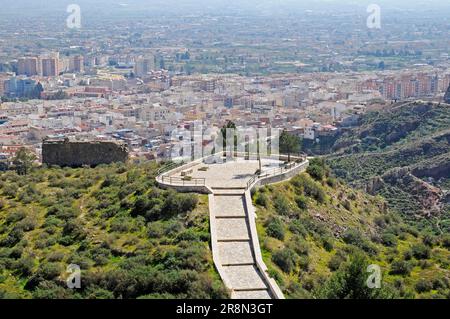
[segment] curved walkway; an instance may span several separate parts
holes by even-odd
[[[271,183],[287,180],[306,168],[308,164],[307,160],[286,166],[279,159],[267,158],[262,160],[262,171],[260,175],[254,175],[259,166],[258,161],[239,158],[220,164],[206,164],[204,159],[181,166],[158,176],[157,181],[161,186],[174,188],[179,191],[209,193],[209,201],[211,241],[214,263],[225,285],[230,290],[232,299],[284,299],[283,294],[274,280],[269,277],[266,266],[263,262],[256,228],[256,214],[252,204],[250,191],[255,187]]]

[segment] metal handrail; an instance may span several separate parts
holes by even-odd
[[[258,175],[254,175],[247,183],[247,185],[246,189],[248,190],[251,186],[257,179],[259,177]]]
[[[167,182],[170,184],[178,184],[184,186],[188,185],[193,186],[205,186],[206,184],[206,179],[204,178],[192,178],[188,180],[180,177],[162,176],[161,177],[162,183]]]
[[[271,176],[281,175],[285,172],[297,167],[303,166],[305,163],[304,161],[300,163],[294,162],[292,162],[287,164],[282,167],[272,169],[263,173],[263,174],[258,175],[258,174],[254,175],[247,183],[247,191],[251,186],[257,179],[264,178]]]
[[[157,176],[158,176],[167,172],[183,165],[183,163],[170,162],[162,167],[157,171]]]

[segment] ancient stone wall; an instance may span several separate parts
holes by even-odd
[[[67,141],[44,141],[42,147],[42,160],[43,164],[51,165],[77,167],[85,165],[94,166],[102,164],[108,164],[116,162],[125,162],[128,157],[128,150],[125,145],[111,141],[111,142],[102,141],[96,142],[74,142],[65,140]]]

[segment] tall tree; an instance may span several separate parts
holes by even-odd
[[[16,171],[18,175],[27,175],[30,170],[31,170],[33,163],[36,158],[36,156],[30,151],[24,147],[21,147],[17,152],[14,158],[13,159],[13,164]]]
[[[221,132],[223,141],[223,151],[226,151],[227,143],[227,129],[232,129],[234,133],[234,151],[237,151],[237,141],[236,124],[230,120],[229,120],[226,125],[225,125],[221,128]]]
[[[283,131],[280,137],[279,148],[280,146],[280,153],[289,155],[288,156],[288,162],[292,161],[291,160],[291,154],[294,153],[299,153],[301,148],[300,145],[300,139],[296,136],[287,132],[288,131]]]

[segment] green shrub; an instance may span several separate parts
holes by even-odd
[[[309,165],[307,169],[307,173],[313,178],[318,181],[322,181],[325,175],[325,174],[324,170],[320,167],[316,165]]]
[[[385,232],[384,234],[383,232],[382,239],[381,237],[383,245],[390,247],[394,247],[397,246],[397,238],[394,234]]]
[[[329,175],[329,171],[330,171],[329,167],[327,167],[324,160],[316,158],[311,160],[310,159],[310,163],[307,169],[307,173],[316,180],[321,181],[326,177]]]
[[[349,211],[351,211],[351,203],[347,198],[342,204],[345,209]]]
[[[322,246],[327,252],[331,252],[334,248],[334,241],[332,237],[328,236],[324,237],[323,237],[321,241],[322,245]]]
[[[267,225],[266,232],[268,236],[281,240],[284,240],[285,236],[285,232],[283,224],[281,220],[277,218],[272,218]]]
[[[308,208],[308,204],[307,199],[305,196],[302,195],[295,197],[295,201],[299,209],[306,210]]]
[[[298,257],[295,253],[295,252],[290,249],[286,248],[283,249],[278,251],[273,254],[272,259],[275,264],[280,267],[280,269],[284,272],[289,274],[290,273],[295,270]]]
[[[308,255],[309,251],[309,245],[307,241],[300,238],[296,236],[289,242],[289,247],[293,250],[299,255]]]
[[[428,247],[423,244],[415,244],[411,249],[412,256],[413,256],[417,259],[428,259],[430,256],[431,251],[429,247]]]
[[[332,177],[328,177],[326,181],[327,185],[332,188],[335,188],[336,187],[338,183],[336,179]]]
[[[186,213],[193,210],[196,206],[198,202],[198,197],[193,194],[185,194],[177,193],[173,191],[169,191],[168,195],[166,198],[162,212],[163,216],[167,218],[176,215]]]
[[[441,241],[442,246],[448,249],[450,249],[450,234],[446,234],[442,236]]]
[[[430,291],[433,289],[433,283],[430,281],[425,279],[421,279],[416,283],[415,288],[415,289],[418,293],[422,293]]]
[[[48,262],[50,263],[44,263],[40,265],[38,271],[37,270],[37,275],[47,280],[51,280],[55,278],[60,275],[60,274],[63,270],[63,268],[60,264],[56,263]]]
[[[260,206],[267,208],[268,206],[269,200],[268,196],[264,193],[259,192],[256,197],[255,203]]]
[[[423,244],[431,248],[435,246],[437,242],[437,237],[431,234],[425,234],[425,235],[422,240]]]
[[[291,211],[291,208],[289,202],[283,195],[277,194],[274,199],[274,205],[276,212],[280,215],[286,216],[290,215]]]
[[[392,298],[390,292],[385,289],[372,289],[367,286],[367,269],[369,262],[365,256],[361,254],[351,254],[348,262],[342,264],[337,271],[333,273],[331,277],[327,281],[320,289],[318,293],[321,298],[332,299],[377,299]]]
[[[343,235],[343,239],[345,243],[350,244],[356,246],[360,248],[366,252],[372,255],[376,254],[377,250],[375,246],[372,244],[365,238],[363,236],[359,231],[355,229],[349,228]]]
[[[294,220],[290,222],[289,226],[289,230],[293,233],[300,236],[305,237],[309,234],[308,233],[304,225],[298,220]]]
[[[10,183],[3,187],[3,195],[11,199],[12,199],[16,198],[19,189],[16,184]]]
[[[27,214],[22,210],[15,210],[17,211],[13,211],[8,214],[7,213],[6,220],[5,218],[7,224],[10,224],[18,222],[22,220],[26,217]]]
[[[390,269],[390,274],[395,275],[409,276],[410,273],[412,269],[412,267],[410,263],[406,261],[402,260],[398,261],[396,261],[392,262]]]
[[[30,257],[23,257],[16,261],[14,267],[16,274],[23,277],[27,277],[31,275],[33,271],[34,265],[34,259]]]
[[[340,254],[336,254],[332,256],[328,263],[328,268],[333,271],[334,271],[338,270],[340,266],[345,260],[345,258]]]

